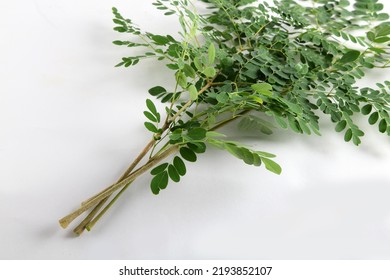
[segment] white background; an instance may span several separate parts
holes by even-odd
[[[113,31],[111,7],[116,5],[123,14],[133,19],[143,28],[156,33],[167,34],[179,30],[175,16],[165,17],[151,5],[152,0],[104,1],[55,1],[51,0],[19,1],[0,1],[0,35],[0,254],[0,259],[325,259],[390,259],[390,139],[366,124],[366,118],[357,121],[367,133],[360,148],[343,141],[343,135],[335,133],[333,127],[325,117],[322,123],[322,137],[297,135],[290,131],[278,130],[271,136],[257,136],[249,134],[241,139],[255,148],[277,154],[277,160],[283,167],[283,174],[278,176],[259,168],[248,166],[224,152],[211,149],[194,164],[188,164],[188,173],[179,184],[173,183],[158,196],[152,195],[149,188],[150,175],[140,178],[91,232],[75,239],[69,230],[62,230],[56,221],[78,206],[80,202],[114,182],[149,139],[149,134],[143,127],[144,118],[142,114],[148,89],[156,85],[171,86],[173,77],[162,64],[152,61],[144,62],[134,68],[113,68],[123,55],[133,55],[133,50],[115,46],[111,42],[121,36]],[[388,78],[388,70],[370,73],[365,83],[370,85]],[[239,133],[232,127],[226,131],[237,141]]]

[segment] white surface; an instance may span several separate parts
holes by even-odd
[[[276,153],[284,171],[279,177],[260,168],[247,166],[224,152],[210,149],[197,163],[188,165],[188,173],[179,184],[172,184],[158,196],[153,196],[149,189],[149,175],[140,178],[92,232],[76,238],[59,227],[57,220],[75,208],[82,201],[116,180],[150,136],[144,129],[142,112],[148,88],[157,85],[168,85],[172,78],[160,63],[146,62],[129,69],[112,67],[125,55],[131,55],[131,51],[111,44],[120,35],[112,31],[111,6],[117,6],[123,14],[135,20],[141,26],[154,32],[166,34],[177,28],[175,17],[165,17],[151,6],[151,1],[0,1],[0,125],[1,129],[0,146],[0,259],[7,259],[285,259],[390,259],[390,151],[389,138],[378,133],[376,127],[369,127],[365,118],[360,122],[367,134],[360,148],[344,142],[341,134],[336,134],[326,119],[322,129],[323,137],[296,135],[289,131],[278,131],[271,136],[258,139],[246,136],[245,141],[261,150]],[[387,71],[370,74],[369,84],[389,78]]]

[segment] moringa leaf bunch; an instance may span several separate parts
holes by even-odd
[[[149,186],[154,194],[158,194],[166,188],[170,182],[178,182],[187,173],[187,163],[196,161],[198,156],[212,146],[226,151],[247,164],[264,167],[275,174],[281,174],[281,167],[272,159],[276,156],[267,152],[254,150],[240,143],[229,140],[217,130],[235,120],[240,119],[240,126],[257,130],[267,134],[272,133],[272,128],[279,127],[303,134],[320,134],[319,115],[326,114],[335,125],[335,130],[344,134],[344,140],[359,145],[364,133],[354,121],[354,115],[360,114],[367,115],[369,124],[377,126],[380,132],[390,136],[389,95],[390,82],[377,83],[374,87],[358,87],[356,83],[369,69],[390,67],[390,24],[388,14],[381,12],[384,6],[376,0],[357,0],[352,3],[346,0],[314,0],[310,1],[276,0],[271,3],[253,0],[155,0],[153,5],[167,16],[177,16],[182,31],[177,35],[157,34],[144,31],[113,8],[115,30],[128,36],[127,41],[117,40],[114,44],[134,49],[131,56],[123,58],[117,66],[130,67],[145,59],[166,61],[166,70],[171,72],[174,86],[156,85],[149,90],[150,98],[146,100],[144,126],[152,138],[117,182],[84,202],[80,208],[59,221],[63,228],[86,211],[91,211],[74,231],[79,234],[93,226],[137,177],[148,171],[153,175]],[[164,113],[159,111],[155,105],[156,99],[166,104]],[[200,8],[208,12],[200,13],[196,11]]]

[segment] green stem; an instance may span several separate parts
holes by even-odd
[[[94,217],[105,203],[109,200],[109,196],[98,203],[94,208],[88,215],[74,230],[75,233],[79,235],[84,231],[85,227]],[[148,143],[142,151],[128,168],[118,180],[117,182],[121,181],[130,174],[133,170],[139,163],[145,155],[155,143],[154,139]],[[81,204],[83,205],[89,201],[86,201]]]
[[[101,218],[112,206],[119,198],[130,185],[131,185],[132,181],[131,181],[116,194],[115,196],[96,217],[85,226],[85,227],[89,232],[94,226]]]
[[[129,175],[120,182],[112,185],[90,199],[85,202],[80,208],[66,216],[62,218],[59,222],[62,227],[65,228],[75,219],[89,209],[121,188],[125,185],[133,181],[138,177],[154,166],[162,160],[174,152],[176,152],[179,146],[172,146],[163,153],[150,159],[147,163],[136,170]]]
[[[133,181],[123,187],[119,192],[109,203],[94,219],[93,216],[90,220],[90,222],[84,225],[84,228],[90,231],[94,226],[102,217],[112,206],[120,197],[124,191],[128,188]],[[156,154],[156,156],[159,155],[165,151],[169,144],[168,141]],[[103,202],[103,204],[107,201],[109,197],[108,197],[104,199],[98,204],[98,205]],[[153,149],[156,147],[156,144],[154,144]]]
[[[186,109],[192,105],[194,101],[193,100],[189,100],[174,116],[170,118],[169,122],[172,122],[176,120]],[[202,89],[198,91],[198,95],[202,94],[204,92],[209,88],[212,86],[213,82],[218,75],[219,73],[216,75],[210,80],[208,82]]]
[[[145,147],[133,162],[122,175],[117,181],[116,183],[118,183],[120,182],[130,174],[143,158],[150,150],[154,145],[156,141],[157,140],[152,139]],[[91,197],[91,198],[83,202],[82,201],[82,205],[86,204],[88,202],[95,197]]]
[[[226,120],[222,121],[218,124],[211,128],[210,131],[213,131],[218,129],[224,126],[237,119],[250,112],[251,110],[249,109],[247,110],[245,110],[238,114]]]
[[[88,215],[73,231],[75,234],[79,235],[83,233],[85,229],[88,224],[96,215],[104,204],[108,201],[109,197],[108,197],[104,199],[97,204]]]

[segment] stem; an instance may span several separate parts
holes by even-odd
[[[133,181],[132,181],[125,185],[120,191],[108,204],[94,219],[93,217],[97,214],[94,215],[90,218],[88,223],[83,225],[83,229],[87,229],[89,232],[94,226],[102,217],[112,206],[120,197],[125,190],[130,186]],[[143,155],[140,159],[139,157],[138,163],[142,158],[151,149],[152,149],[152,153],[156,145],[156,141],[148,143],[152,146],[147,146],[141,154],[143,153]],[[132,168],[129,168],[127,171],[118,181],[119,182],[125,178],[134,168],[137,164],[132,163]],[[97,208],[102,202],[102,205],[110,198],[108,197],[104,199],[94,208]],[[167,122],[165,122],[164,126],[162,127],[163,133],[166,129],[167,131],[168,126],[169,126]],[[158,152],[160,153],[164,151],[164,149],[168,144],[168,143]],[[102,207],[100,206],[98,210]],[[136,160],[137,161],[138,157]]]
[[[172,122],[182,114],[188,107],[192,105],[194,101],[193,100],[189,100],[172,118],[170,118],[169,122]],[[200,91],[199,89],[198,95],[202,94],[204,92],[210,87],[213,85],[213,82],[218,75],[219,73],[216,75],[210,80],[208,82]]]
[[[93,199],[88,203],[90,204],[94,204],[108,196],[117,190],[124,185],[127,184],[135,179],[142,174],[146,172],[146,171],[154,166],[163,159],[170,155],[172,153],[177,151],[178,147],[177,145],[169,147],[166,151],[159,155],[152,158],[146,164],[139,168],[119,183],[114,184],[105,190],[100,193]]]
[[[99,202],[88,215],[73,231],[77,234],[80,235],[84,231],[86,227],[96,215],[101,208],[109,199],[109,197],[107,197]],[[118,180],[117,183],[121,182],[124,178],[128,176],[139,163],[142,159],[153,146],[156,141],[153,138],[145,147],[133,162],[122,175]],[[86,204],[90,199],[82,203],[82,205]],[[101,216],[100,213],[99,216]]]
[[[218,1],[220,7],[218,7],[224,11],[226,15],[229,19],[233,26],[233,27],[235,30],[239,45],[239,49],[242,50],[243,48],[242,46],[240,34],[235,21],[234,20],[231,16],[229,12],[225,7],[221,1],[219,0]]]
[[[86,223],[85,227],[89,232],[93,227],[101,218],[111,207],[119,198],[126,189],[131,185],[132,181],[129,183],[124,187],[118,193],[96,217],[91,221],[87,224]],[[108,198],[104,199],[105,200],[109,199]]]
[[[107,202],[109,198],[108,197],[104,199],[97,204],[83,221],[75,228],[74,228],[73,232],[77,234],[77,235],[81,235],[85,229],[87,224],[92,220],[101,208]]]
[[[122,180],[128,176],[139,163],[142,159],[149,151],[154,145],[156,141],[157,140],[152,139],[145,147],[142,151],[133,162],[116,182],[117,183],[121,182]],[[87,203],[94,198],[94,196],[83,202],[82,201],[82,205],[86,204]]]
[[[228,124],[236,119],[241,117],[251,111],[252,110],[245,110],[240,113],[236,115],[229,119],[222,121],[218,124],[211,128],[210,131],[213,131],[218,129]]]
[[[159,155],[152,158],[144,165],[133,172],[125,178],[120,182],[112,185],[90,199],[78,209],[66,216],[62,218],[59,222],[62,227],[65,228],[75,219],[89,209],[104,199],[108,197],[123,186],[131,182],[141,175],[154,166],[159,162],[177,150],[178,146],[170,146],[166,151]]]

